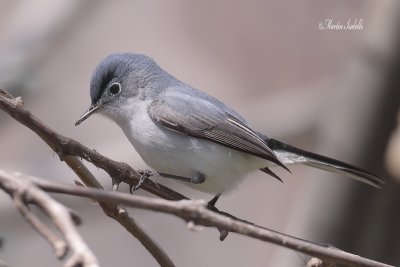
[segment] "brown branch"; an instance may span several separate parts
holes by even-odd
[[[68,209],[53,199],[46,193],[40,189],[28,179],[18,175],[13,175],[4,171],[0,170],[0,187],[10,195],[18,209],[25,218],[54,248],[56,256],[60,259],[64,258],[69,248],[74,252],[64,266],[69,267],[76,266],[95,267],[99,266],[96,258],[81,237],[75,227],[74,221]],[[50,218],[53,223],[62,234],[66,242],[60,238],[34,214],[28,208],[28,203],[38,206],[45,215]]]
[[[117,203],[136,208],[150,210],[174,215],[184,220],[188,223],[188,227],[192,227],[193,224],[222,229],[232,232],[247,236],[294,250],[320,259],[324,262],[354,266],[377,267],[389,267],[390,265],[384,264],[330,247],[323,246],[267,229],[258,227],[245,222],[239,221],[209,210],[205,201],[201,200],[191,200],[171,201],[160,199],[156,199],[123,193],[100,190],[91,188],[63,185],[56,183],[35,178],[31,178],[36,185],[46,191],[85,197],[95,199],[99,201],[106,201],[110,203]]]
[[[104,202],[99,201],[99,204],[105,214],[119,222],[126,230],[141,242],[144,247],[148,250],[161,266],[175,266],[172,261],[166,253],[143,231],[134,218],[130,216],[128,212],[123,208],[114,203]],[[94,188],[103,189],[101,185],[97,180],[90,172],[82,163],[82,162],[75,157],[70,156],[66,156],[64,159],[67,164],[82,180],[86,185]]]
[[[27,110],[22,107],[23,103],[21,98],[14,98],[11,94],[0,88],[0,108],[7,112],[12,117],[35,132],[48,145],[59,155],[60,159],[66,162],[66,163],[87,186],[103,189],[101,185],[93,175],[77,157],[83,158],[108,172],[112,178],[119,181],[123,181],[131,185],[136,184],[140,175],[128,165],[124,163],[114,161],[99,154],[99,153],[84,146],[74,140],[67,138],[55,132]],[[156,242],[152,240],[150,236],[145,233],[133,218],[129,215],[127,211],[115,204],[98,202],[105,214],[117,221],[131,234],[141,242],[143,246],[147,249],[160,265],[168,267],[175,266],[172,261],[168,256]],[[171,196],[180,199],[185,197],[178,193],[164,186],[149,181],[144,186],[149,192],[165,198],[171,198]]]

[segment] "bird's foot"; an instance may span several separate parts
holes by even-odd
[[[217,208],[215,206],[216,202],[217,202],[221,195],[221,193],[219,193],[213,197],[207,204],[206,208],[212,211],[226,216],[227,214],[223,212],[222,212]],[[227,236],[228,236],[229,232],[229,231],[226,230],[221,228],[218,228],[218,230],[220,234],[220,241],[224,241]]]
[[[138,171],[141,175],[137,184],[138,185],[131,185],[130,187],[130,191],[132,194],[139,189],[142,185],[149,177],[153,176],[153,172],[148,170],[140,170]]]
[[[212,210],[210,211],[218,212],[219,214],[219,210],[215,207],[216,202],[217,202],[221,195],[221,193],[219,193],[215,195],[207,204],[207,209]]]

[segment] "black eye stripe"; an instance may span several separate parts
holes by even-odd
[[[114,82],[116,83],[111,84],[109,88],[109,91],[111,95],[116,95],[120,93],[121,91],[121,87],[120,83]]]

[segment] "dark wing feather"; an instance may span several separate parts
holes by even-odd
[[[148,107],[148,113],[152,119],[166,128],[195,137],[206,139],[234,149],[248,153],[270,161],[286,169],[287,169],[277,158],[270,148],[267,145],[264,140],[259,137],[257,133],[250,129],[240,117],[231,110],[215,99],[209,97],[203,98],[197,98],[194,103],[193,96],[188,95],[181,91],[179,92],[165,92],[159,99],[155,99]]]

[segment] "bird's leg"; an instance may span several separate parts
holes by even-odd
[[[133,195],[133,192],[137,191],[142,185],[149,177],[154,175],[154,173],[148,170],[140,170],[138,171],[141,175],[137,184],[138,185],[131,185],[130,187],[130,191]]]
[[[196,184],[201,184],[205,182],[206,178],[204,174],[200,173],[198,173],[192,177],[186,177],[175,175],[163,173],[158,172],[159,175],[163,177],[186,182]]]
[[[221,195],[221,193],[219,193],[215,195],[207,204],[207,208],[213,211],[219,212],[219,211],[215,206],[216,202],[217,202]]]
[[[159,175],[159,176],[172,179],[186,182],[196,184],[200,184],[205,182],[206,178],[202,173],[198,173],[192,177],[190,177],[192,178],[175,175],[158,172],[154,172],[147,170],[141,170],[137,171],[141,174],[141,176],[137,185],[133,186],[132,184],[130,188],[131,193],[132,193],[140,188],[141,186],[149,177]],[[118,183],[114,184],[114,181],[113,183],[113,191],[115,186],[115,188],[118,188]]]
[[[216,202],[217,202],[221,195],[221,193],[217,193],[207,204],[207,209],[208,209],[214,212],[227,216],[227,214],[223,212],[222,212],[217,208],[215,206]],[[228,236],[229,232],[229,231],[226,230],[221,228],[218,228],[218,230],[220,233],[220,241],[222,241]]]

